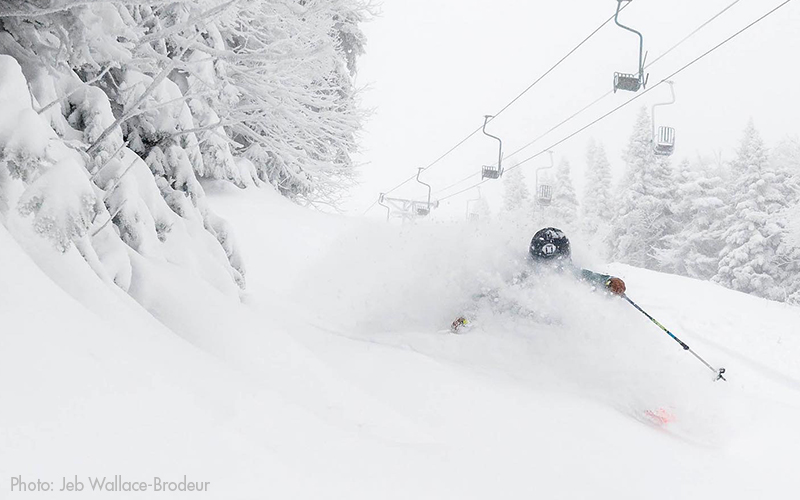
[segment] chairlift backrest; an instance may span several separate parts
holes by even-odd
[[[552,199],[552,187],[547,184],[543,184],[539,186],[538,193],[538,201],[544,204],[549,203]]]
[[[540,171],[555,168],[554,151],[548,151],[550,158],[550,163],[548,166],[542,167],[536,169],[536,200],[539,205],[548,205],[552,196],[552,187],[546,182],[540,182],[539,177]]]
[[[661,126],[658,132],[657,145],[662,146],[675,146],[675,129],[671,127]]]
[[[618,90],[622,90],[634,92],[638,92],[641,88],[643,84],[640,76],[631,74],[615,73],[614,88],[614,93]]]
[[[659,127],[658,136],[654,146],[654,153],[661,156],[668,156],[673,154],[675,147],[675,129],[671,127]]]
[[[498,179],[500,176],[500,170],[495,166],[492,165],[488,166],[482,166],[482,179],[488,178],[489,179]]]

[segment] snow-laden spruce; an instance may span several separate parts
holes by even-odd
[[[593,139],[588,142],[586,154],[585,186],[580,213],[581,221],[580,227],[585,235],[592,240],[595,248],[606,248],[606,239],[610,230],[610,224],[614,211],[614,202],[611,191],[611,167],[603,143],[597,144]]]
[[[554,221],[567,228],[572,228],[577,220],[578,204],[576,193],[571,178],[571,166],[569,162],[566,158],[562,158],[556,170],[556,180],[554,185],[551,210]]]
[[[719,262],[719,254],[725,244],[722,238],[725,201],[727,197],[723,179],[706,164],[693,165],[685,159],[678,168],[675,187],[676,194],[671,209],[676,225],[676,232],[664,236],[664,248],[658,252],[657,257],[662,268],[671,272],[700,279],[709,279],[717,273]]]
[[[724,233],[725,245],[714,281],[734,289],[777,300],[787,300],[797,292],[800,273],[800,248],[792,245],[788,238],[786,211],[797,199],[796,184],[788,170],[770,161],[767,149],[751,120],[744,132],[736,158],[731,165],[732,180],[728,214],[723,224],[726,229]]]
[[[243,259],[228,224],[209,209],[201,179],[225,180],[240,187],[269,183],[285,195],[309,203],[335,203],[350,175],[355,134],[361,124],[351,77],[365,41],[358,27],[367,10],[359,0],[253,1],[54,2],[9,1],[0,6],[0,54],[4,54],[0,73],[6,101],[1,127],[0,208],[4,220],[22,217],[63,252],[75,246],[98,274],[127,290],[135,276],[137,258],[160,259],[193,270],[219,288],[233,294],[245,284]]]
[[[626,169],[621,185],[621,192],[616,213],[613,222],[610,242],[614,259],[620,262],[651,269],[659,269],[659,263],[655,256],[659,249],[663,249],[663,238],[674,231],[674,223],[671,209],[674,196],[673,180],[669,157],[657,157],[653,151],[650,115],[643,107],[638,116],[624,156]]]
[[[522,214],[529,217],[533,212],[533,201],[531,197],[530,191],[527,186],[526,179],[521,168],[513,168],[505,173],[503,177],[503,207],[506,212],[510,212],[516,214]],[[516,164],[512,162],[511,166],[514,167]]]

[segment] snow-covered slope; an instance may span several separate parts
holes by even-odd
[[[503,285],[522,265],[530,228],[435,224],[399,227],[305,211],[266,191],[206,185],[212,208],[231,221],[246,253],[249,287],[240,304],[175,265],[134,262],[140,276],[129,297],[96,279],[75,251],[59,256],[30,240],[16,241],[0,226],[0,323],[0,498],[36,498],[37,494],[9,492],[11,476],[52,481],[59,490],[62,476],[123,476],[129,480],[210,480],[209,493],[184,494],[199,498],[692,498],[792,498],[800,488],[796,473],[800,412],[800,309],[729,291],[707,283],[621,266],[604,267],[577,253],[589,267],[624,277],[632,297],[709,361],[727,368],[728,382],[714,382],[712,373],[628,305],[567,281],[541,282],[528,288]],[[522,304],[538,316],[485,307],[465,336],[441,332],[482,287],[500,287],[502,300]],[[137,498],[181,497],[180,493],[141,494]],[[93,496],[87,491],[60,495],[77,498]]]

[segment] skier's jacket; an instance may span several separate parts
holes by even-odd
[[[562,263],[560,262],[558,266],[545,266],[547,269],[572,274],[578,281],[587,283],[593,286],[606,286],[612,277],[611,275],[596,273],[592,271],[575,266],[570,260]],[[512,284],[519,284],[528,280],[532,276],[537,274],[536,268],[524,271],[514,276]],[[536,264],[531,264],[535,266]]]
[[[463,328],[468,327],[477,315],[477,303],[482,299],[489,299],[491,303],[500,305],[500,309],[510,311],[522,315],[536,317],[540,320],[547,321],[547,314],[538,314],[517,303],[504,303],[500,299],[499,289],[485,289],[481,292],[472,296],[473,302],[451,325],[451,331],[456,334]],[[577,267],[569,259],[550,265],[545,265],[521,272],[512,279],[511,285],[519,285],[527,281],[539,273],[539,269],[572,274],[576,280],[586,283],[594,287],[599,286],[608,287],[612,276],[598,273]],[[540,265],[536,263],[532,265]]]
[[[609,281],[612,277],[611,275],[596,273],[592,271],[580,268],[574,265],[570,259],[549,265],[532,262],[531,268],[515,275],[509,284],[515,286],[522,285],[536,278],[541,272],[554,272],[559,274],[572,275],[578,281],[594,287],[608,287]],[[473,306],[482,299],[488,299],[494,303],[499,303],[502,309],[523,312],[528,309],[520,304],[508,304],[501,300],[500,289],[486,288],[479,293],[472,295]],[[474,316],[476,312],[473,307],[472,310],[466,311],[463,316]]]

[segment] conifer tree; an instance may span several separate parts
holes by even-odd
[[[719,262],[719,253],[723,246],[722,237],[722,221],[725,216],[725,200],[727,195],[721,178],[712,174],[706,165],[692,166],[688,160],[684,160],[678,169],[675,189],[676,195],[673,207],[674,219],[678,229],[676,233],[665,237],[666,248],[657,254],[662,268],[686,276],[703,279],[709,279],[716,274]]]
[[[265,2],[256,0],[42,1],[0,1],[0,63],[4,86],[2,98],[26,104],[27,109],[3,107],[9,122],[18,121],[14,113],[30,116],[50,145],[45,149],[0,138],[0,172],[0,223],[15,212],[26,218],[62,252],[76,247],[96,272],[126,290],[132,277],[131,250],[146,258],[185,264],[220,289],[235,296],[244,284],[244,266],[231,227],[209,207],[200,178],[217,179],[242,187],[267,182],[286,196],[307,203],[335,204],[352,179],[354,143],[361,119],[353,77],[358,56],[364,52],[365,39],[359,25],[369,13],[369,4],[360,0],[280,0]],[[5,178],[20,179],[24,192],[8,191]]]
[[[587,155],[586,182],[582,206],[582,226],[586,234],[590,236],[606,232],[605,228],[613,213],[613,204],[611,196],[611,167],[606,154],[604,144],[596,144],[592,139],[587,148]]]
[[[627,168],[621,187],[622,191],[619,207],[614,218],[609,242],[613,257],[618,261],[652,269],[662,269],[656,255],[666,248],[665,238],[674,232],[673,215],[671,211],[671,203],[674,198],[674,191],[672,187],[672,173],[668,157],[657,157],[653,150],[650,117],[647,109],[643,107],[636,121],[624,158]]]
[[[529,189],[526,184],[526,180],[520,168],[516,168],[509,171],[503,176],[504,192],[504,210],[509,212],[532,213],[532,201]]]
[[[788,175],[770,162],[767,149],[751,119],[745,130],[732,166],[731,209],[725,221],[725,246],[722,251],[719,269],[713,280],[733,289],[777,300],[787,300],[795,291],[795,284],[800,266],[797,261],[800,253],[789,237],[786,221],[782,218],[788,207],[787,201],[793,198],[792,182]]]
[[[556,180],[553,193],[553,197],[551,211],[555,220],[569,227],[573,225],[577,219],[578,203],[571,176],[571,167],[568,160],[564,157],[559,164],[556,171]]]

